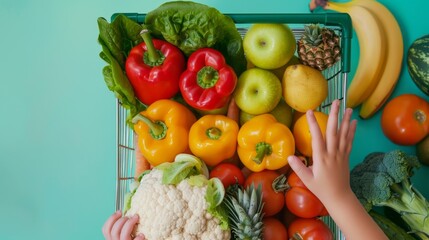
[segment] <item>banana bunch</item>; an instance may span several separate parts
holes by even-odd
[[[390,96],[394,89],[398,80],[401,71],[404,52],[403,36],[399,25],[393,14],[382,4],[376,0],[353,0],[346,2],[335,2],[324,0],[312,0],[310,4],[310,9],[321,5],[325,9],[349,14],[358,39],[360,50],[359,60],[355,74],[348,88],[346,103],[347,107],[354,108],[361,105],[360,113],[359,114],[361,118],[366,119],[374,115],[383,105]]]

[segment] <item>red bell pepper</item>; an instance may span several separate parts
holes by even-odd
[[[226,105],[230,99],[233,92],[237,84],[237,77],[232,67],[227,64],[225,59],[221,52],[211,48],[201,48],[192,53],[189,57],[186,71],[181,74],[180,81],[180,91],[185,101],[192,107],[201,110],[212,110],[220,108]]]
[[[126,73],[135,92],[137,98],[144,104],[149,105],[157,100],[170,98],[174,96],[180,91],[179,84],[180,76],[185,69],[186,65],[185,57],[179,48],[166,41],[158,39],[152,39],[148,30],[144,28],[141,32],[144,41],[131,49],[125,64]]]

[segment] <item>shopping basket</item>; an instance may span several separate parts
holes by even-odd
[[[298,13],[294,14],[284,13],[277,13],[271,14],[267,13],[261,14],[250,14],[240,13],[238,14],[225,14],[232,18],[236,25],[238,30],[243,37],[246,32],[248,27],[254,23],[279,23],[288,24],[292,30],[296,39],[299,39],[303,33],[305,24],[317,23],[333,30],[340,36],[341,60],[331,67],[322,72],[325,77],[328,81],[328,86],[329,92],[327,97],[317,110],[328,113],[332,102],[336,99],[341,99],[340,118],[345,110],[346,91],[347,83],[347,76],[350,70],[350,56],[352,32],[352,24],[349,15],[344,13]],[[125,195],[129,190],[130,185],[134,180],[135,155],[134,152],[134,131],[127,125],[126,120],[128,116],[127,110],[121,106],[121,102],[117,101],[117,159],[116,210],[123,208]],[[332,230],[336,239],[345,239],[343,235],[329,216],[322,219]],[[144,23],[145,14],[135,13],[117,13],[112,15],[112,20],[119,14],[125,15],[129,18],[139,23]]]

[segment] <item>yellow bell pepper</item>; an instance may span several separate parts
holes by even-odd
[[[222,115],[205,115],[195,122],[190,129],[189,138],[189,146],[192,153],[204,161],[209,166],[214,166],[221,162],[234,156],[236,149],[237,136],[239,130],[238,123],[229,117]]]
[[[259,172],[265,169],[272,170],[277,170],[287,165],[287,157],[294,154],[295,150],[295,144],[293,135],[289,128],[283,124],[278,122],[272,114],[262,114],[254,117],[249,120],[240,128],[237,139],[238,143],[237,152],[241,162],[249,169],[254,172]]]
[[[162,99],[153,103],[144,111],[137,115],[133,118],[134,130],[138,136],[137,143],[143,156],[147,159],[153,167],[165,162],[173,162],[176,155],[180,153],[190,153],[188,142],[189,131],[196,119],[195,115],[187,108],[183,105],[175,101],[167,99]]]

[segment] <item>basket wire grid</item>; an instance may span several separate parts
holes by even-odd
[[[126,193],[129,192],[130,184],[134,181],[135,159],[134,146],[135,134],[133,130],[127,125],[126,120],[128,116],[128,111],[122,107],[120,101],[117,100],[116,105],[116,115],[117,147],[117,156],[116,199],[115,206],[116,210],[122,209]],[[341,100],[341,106],[339,114],[339,118],[342,118],[345,108],[346,91],[348,68],[347,64],[344,64],[344,55],[348,58],[348,54],[342,54],[342,60],[322,72],[325,77],[328,81],[328,95],[324,102],[319,106],[317,110],[322,112],[329,113],[332,102],[336,99]],[[322,218],[332,231],[336,240],[343,240],[345,237],[332,219],[328,216]],[[303,24],[299,26],[292,28],[292,30],[296,39],[300,39],[300,38],[304,31]],[[343,34],[343,28],[334,26],[328,26],[332,29],[341,37],[340,46],[344,45],[342,36]],[[242,27],[237,23],[237,28],[242,37],[247,31],[247,26]],[[342,51],[349,51],[349,49],[344,49],[342,46]]]

